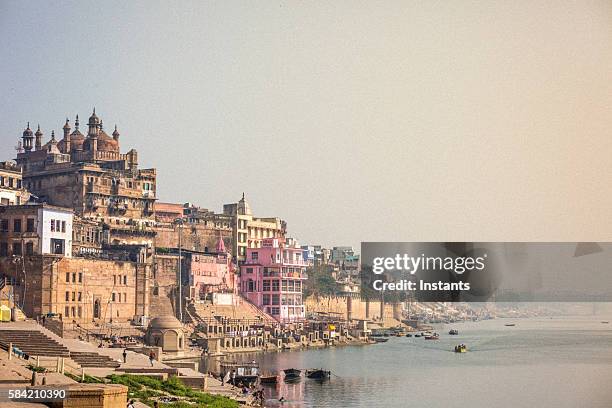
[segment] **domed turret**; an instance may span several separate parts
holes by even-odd
[[[31,151],[33,146],[33,138],[34,138],[32,130],[30,129],[30,125],[28,121],[26,129],[23,132],[22,136],[23,144],[23,149],[27,152]]]
[[[114,140],[118,141],[120,134],[117,129],[117,125],[115,123],[115,126],[114,130],[112,134]]]

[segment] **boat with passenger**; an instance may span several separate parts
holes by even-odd
[[[459,344],[461,345],[456,345],[454,348],[454,352],[457,353],[466,353],[467,351],[467,346],[464,344]]]
[[[458,335],[459,333],[457,329],[452,329],[449,331],[449,335]]]
[[[439,334],[437,333],[433,333],[433,334],[425,336],[425,340],[438,340],[439,338]]]

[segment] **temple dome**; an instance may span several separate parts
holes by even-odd
[[[183,326],[178,319],[171,315],[165,315],[163,316],[157,317],[151,320],[149,327],[151,329],[182,329]]]

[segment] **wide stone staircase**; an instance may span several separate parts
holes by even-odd
[[[35,329],[17,329],[0,326],[0,345],[3,349],[7,349],[10,343],[23,352],[31,356],[58,357],[70,358],[82,367],[99,367],[118,368],[121,364],[105,355],[101,355],[95,352],[81,351],[71,351],[65,346],[49,336],[42,332],[47,330],[43,328]]]
[[[25,353],[32,356],[70,357],[70,352],[67,348],[56,341],[48,337],[39,331],[33,330],[27,330],[7,329],[0,327],[0,343],[5,349],[11,343],[16,347]]]

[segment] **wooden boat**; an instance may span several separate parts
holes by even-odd
[[[388,338],[380,337],[371,337],[371,339],[375,341],[377,343],[383,343],[388,341],[389,340]]]
[[[513,327],[516,325],[513,323],[508,323],[504,325],[507,327]]]
[[[458,335],[459,333],[457,329],[452,329],[449,331],[449,335]]]
[[[259,379],[261,384],[276,384],[278,379],[278,376],[276,375],[265,375],[267,376],[262,375]]]
[[[433,333],[433,334],[426,336],[425,335],[425,340],[437,340],[439,339],[439,335],[437,333]]]
[[[306,370],[305,373],[306,377],[312,379],[316,379],[320,380],[329,379],[331,375],[331,371],[329,371],[321,369],[314,369],[310,370]]]
[[[285,381],[292,381],[299,380],[301,376],[301,370],[292,368],[288,369],[283,370],[284,374],[284,377]]]

